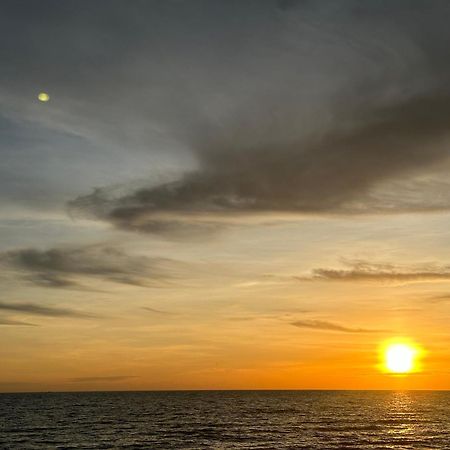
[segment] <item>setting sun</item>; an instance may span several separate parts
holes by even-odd
[[[416,346],[403,342],[391,342],[385,346],[383,352],[384,367],[385,371],[396,374],[406,374],[412,372],[417,371],[418,367],[417,363],[417,359],[419,355],[419,350]]]

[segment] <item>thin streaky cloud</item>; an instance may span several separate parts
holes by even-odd
[[[446,293],[448,294],[443,294],[431,296],[426,298],[425,301],[433,303],[441,303],[450,302],[450,293]]]
[[[32,323],[20,321],[18,320],[6,318],[4,317],[0,317],[0,326],[33,326],[31,327],[38,326],[38,325]]]
[[[87,382],[85,383],[94,382],[109,382],[124,381],[129,379],[136,378],[136,376],[122,375],[116,375],[112,376],[104,376],[82,377],[78,377],[70,379],[71,382],[82,383]]]
[[[98,245],[57,247],[44,250],[31,248],[8,251],[0,254],[0,263],[8,272],[18,276],[38,286],[52,288],[84,290],[91,290],[83,281],[98,280],[143,288],[162,286],[177,279],[176,262],[165,258],[152,258],[140,255],[130,255],[119,248],[97,244]]]
[[[425,265],[408,267],[404,266],[397,266],[389,264],[378,264],[358,261],[354,263],[346,263],[349,268],[316,268],[311,270],[310,274],[302,276],[294,276],[293,279],[300,281],[325,281],[348,282],[373,282],[401,284],[420,282],[429,282],[450,281],[450,266]]]
[[[345,326],[337,323],[320,320],[298,320],[290,324],[294,326],[300,328],[305,328],[317,330],[328,331],[332,331],[350,333],[382,333],[388,330],[374,329],[357,328]]]
[[[99,316],[92,314],[68,308],[55,307],[45,306],[39,304],[33,303],[16,303],[4,302],[0,301],[0,310],[8,311],[26,314],[53,317],[59,317],[82,318],[82,319],[89,318],[99,318]]]
[[[165,311],[150,307],[142,307],[142,309],[155,314],[164,315],[168,315],[173,316],[171,315],[176,315],[176,313]]]

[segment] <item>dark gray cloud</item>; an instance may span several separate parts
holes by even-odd
[[[38,304],[32,303],[16,303],[4,302],[0,301],[0,310],[12,312],[22,313],[32,315],[38,315],[52,317],[59,317],[82,318],[93,318],[98,316],[75,310],[68,308],[53,307],[43,306]]]
[[[230,142],[205,143],[207,149],[201,152],[203,170],[187,175],[178,181],[147,189],[142,189],[118,198],[108,198],[108,191],[100,190],[71,202],[71,207],[87,211],[122,228],[147,232],[160,232],[184,223],[181,218],[195,226],[196,214],[212,214],[270,212],[328,213],[357,213],[401,211],[413,209],[433,209],[433,205],[407,204],[407,200],[400,199],[396,204],[384,204],[371,195],[371,188],[382,181],[419,172],[425,168],[446,160],[449,155],[448,146],[440,138],[447,136],[450,117],[450,97],[437,92],[428,97],[415,98],[370,112],[369,117],[359,116],[361,123],[346,130],[338,130],[311,143],[300,142],[278,143],[263,142],[254,148],[239,148],[239,137],[233,142],[236,132],[230,129]]]
[[[447,164],[449,156],[450,82],[450,66],[442,61],[442,39],[450,34],[436,13],[449,14],[450,8],[441,1],[432,6],[417,5],[417,11],[400,11],[405,17],[400,17],[398,4],[390,8],[385,4],[358,9],[356,2],[343,2],[339,8],[326,1],[322,7],[304,6],[307,20],[302,20],[296,9],[290,19],[298,28],[298,35],[290,28],[291,48],[280,48],[284,57],[273,62],[286,79],[274,79],[271,71],[256,76],[254,82],[259,85],[266,75],[277,91],[249,97],[243,102],[234,101],[231,110],[217,122],[200,115],[186,123],[171,123],[197,159],[198,168],[171,182],[145,187],[117,196],[106,187],[70,202],[71,211],[80,211],[124,229],[155,233],[171,232],[179,228],[211,225],[211,216],[279,212],[340,214],[394,212],[447,209],[450,205],[449,185],[440,188],[440,203],[432,202],[418,189],[408,195],[399,187],[397,199],[383,190],[384,183],[403,181],[411,188],[414,177],[435,172],[438,164]],[[302,35],[318,53],[310,56],[297,40]],[[329,69],[326,57],[335,63],[335,80],[320,71]],[[269,56],[282,42],[262,42]],[[419,24],[434,30],[428,37],[415,28]],[[393,54],[401,58],[404,50],[403,67],[394,66]],[[367,64],[379,69],[376,76],[366,70]],[[317,96],[307,97],[305,87],[316,90]],[[390,12],[393,22],[387,21],[381,12]],[[430,15],[423,24],[419,10]],[[411,83],[411,70],[415,74],[417,83]],[[313,27],[308,21],[316,18],[318,25]],[[333,49],[327,38],[334,38]],[[314,82],[304,74],[311,76],[315,72]],[[298,74],[298,83],[290,76]],[[327,91],[326,82],[331,86],[331,92]],[[260,62],[254,60],[255,70]],[[309,119],[305,107],[311,111]],[[302,71],[298,64],[303,60]],[[346,75],[348,82],[341,81]],[[311,123],[315,119],[320,125]]]
[[[367,329],[361,328],[357,328],[345,326],[331,322],[319,320],[299,320],[291,323],[291,325],[300,328],[305,328],[318,330],[329,331],[333,331],[349,333],[379,333],[387,331],[385,330]]]
[[[89,377],[79,377],[70,379],[71,382],[78,382],[82,383],[87,382],[109,382],[124,381],[129,379],[136,378],[136,376],[118,375],[114,375],[116,376],[111,376]]]
[[[151,258],[144,256],[129,255],[120,249],[102,245],[92,245],[81,247],[63,247],[46,250],[30,249],[24,249],[5,252],[0,255],[0,263],[9,271],[39,286],[54,288],[81,289],[90,289],[84,282],[93,279],[141,287],[150,287],[163,286],[175,278],[174,272],[169,269],[174,268],[175,262],[160,258]]]
[[[443,0],[411,0],[364,2],[354,0],[313,2],[309,1],[198,1],[194,2],[102,1],[61,2],[44,0],[37,7],[18,1],[3,1],[0,22],[3,64],[7,69],[0,74],[3,90],[2,102],[8,117],[5,127],[16,132],[8,134],[3,192],[11,200],[38,204],[72,194],[87,192],[94,186],[106,186],[70,202],[71,211],[108,222],[120,228],[150,233],[190,235],[193,230],[202,234],[216,230],[222,219],[247,214],[280,212],[336,214],[398,212],[449,209],[450,190],[441,172],[448,168],[448,138],[450,67],[448,52],[450,4]],[[50,91],[53,100],[43,107],[29,107],[37,88]],[[142,177],[151,174],[139,187],[108,188],[109,184],[129,181],[132,176]],[[164,171],[169,154],[176,174]],[[18,190],[15,175],[24,177]],[[18,142],[21,136],[30,136],[27,142]],[[25,171],[21,161],[33,168]],[[35,147],[36,135],[42,145]]]
[[[352,282],[362,282],[403,283],[434,281],[450,281],[450,266],[438,266],[430,264],[426,265],[411,267],[404,267],[387,264],[376,264],[363,261],[357,261],[355,262],[346,262],[347,268],[338,269],[330,268],[316,268],[311,271],[311,275],[293,278],[302,281],[329,281]]]

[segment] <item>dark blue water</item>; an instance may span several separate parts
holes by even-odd
[[[450,449],[450,392],[330,391],[204,391],[200,392],[125,392],[19,394],[0,394],[0,449]]]

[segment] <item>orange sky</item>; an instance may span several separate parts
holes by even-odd
[[[392,226],[391,244],[376,234],[376,223],[367,220],[356,235],[330,233],[330,237],[312,244],[303,240],[306,231],[309,240],[315,227],[326,225],[331,230],[352,227],[352,223],[340,220],[280,226],[268,232],[263,226],[246,226],[238,233],[222,237],[222,242],[183,244],[177,256],[185,262],[177,271],[177,279],[157,287],[125,286],[111,281],[94,284],[99,290],[65,290],[36,287],[13,277],[8,281],[12,294],[20,305],[27,298],[41,299],[50,307],[67,311],[59,316],[39,315],[32,311],[9,311],[9,318],[37,326],[4,326],[2,332],[1,361],[2,391],[26,390],[220,389],[448,389],[448,327],[445,319],[448,303],[442,299],[447,285],[447,280],[390,280],[384,271],[372,279],[355,279],[354,271],[347,279],[313,279],[312,268],[320,266],[345,270],[349,263],[336,262],[328,255],[331,239],[338,253],[360,260],[360,255],[370,255],[380,245],[384,245],[384,260],[392,260],[394,254],[403,271],[415,271],[408,261],[417,248],[410,247],[413,238],[394,231],[404,218],[383,220],[383,227]],[[380,345],[395,337],[408,338],[424,350],[420,372],[403,376],[388,375],[380,370]],[[208,248],[208,260],[187,262],[188,258],[204,252]],[[80,276],[72,279],[82,284],[93,283],[92,276]],[[180,243],[165,243],[167,253],[180,248]],[[129,252],[136,252],[135,242],[128,241]],[[372,274],[379,270],[373,262]],[[282,237],[287,234],[292,238],[289,242]],[[82,311],[87,317],[74,315]],[[437,220],[430,217],[431,225]]]
[[[9,2],[0,13],[2,64],[0,78],[0,391],[170,389],[450,389],[450,132],[450,64],[448,56],[450,2],[416,2],[406,9],[402,2],[194,1],[128,1],[87,3],[78,9],[68,2]],[[424,350],[419,372],[399,377],[380,371],[379,347],[393,338],[408,339]]]

